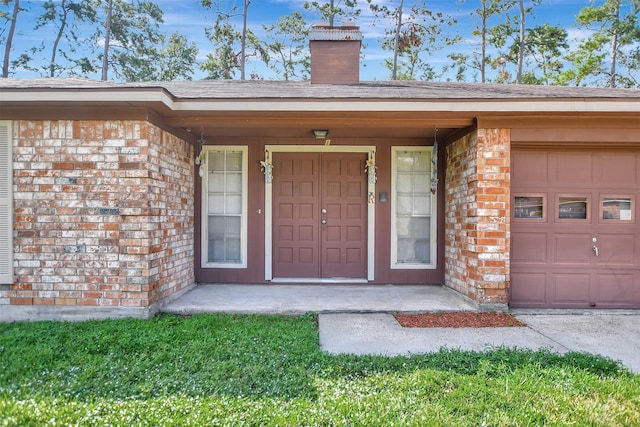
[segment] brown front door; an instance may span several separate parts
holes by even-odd
[[[512,218],[511,303],[513,307],[602,308],[640,308],[640,216],[637,210],[640,199],[640,153],[635,151],[573,150],[547,152],[540,150],[515,150],[512,155]]]
[[[273,278],[323,279],[328,278],[366,278],[367,255],[367,184],[364,169],[366,155],[361,153],[275,153],[273,158],[274,168],[273,193]]]

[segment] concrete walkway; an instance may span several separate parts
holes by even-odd
[[[162,312],[186,315],[195,313],[218,312],[233,314],[302,314],[310,312],[319,313],[319,332],[321,349],[330,353],[397,355],[436,352],[442,347],[457,349],[482,351],[498,346],[536,350],[546,348],[560,353],[574,351],[598,354],[622,362],[624,366],[640,373],[640,311],[598,311],[572,312],[557,310],[542,310],[534,313],[514,310],[516,317],[525,323],[527,327],[493,328],[402,328],[391,313],[408,312],[475,311],[477,306],[455,293],[441,286],[347,285],[234,285],[217,284],[198,286],[163,307]]]
[[[442,348],[482,351],[501,346],[531,350],[546,349],[561,353],[572,351],[596,354],[618,361],[635,372],[640,373],[640,314],[613,314],[609,311],[605,313],[593,312],[586,314],[515,314],[517,318],[525,323],[527,327],[489,328],[402,328],[391,314],[384,313],[356,314],[343,313],[331,314],[320,314],[319,319],[320,346],[323,350],[333,354],[384,355],[392,356],[436,352]]]

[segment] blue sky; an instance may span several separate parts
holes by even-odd
[[[205,28],[211,26],[214,20],[213,13],[201,7],[199,0],[155,0],[164,12],[164,23],[161,30],[169,34],[177,30],[186,35],[197,44],[200,50],[199,58],[203,59],[212,49],[204,33]],[[380,50],[378,42],[385,26],[381,24],[373,25],[373,19],[364,6],[363,0],[363,13],[357,22],[364,35],[364,58],[362,62],[361,80],[387,80],[390,72],[382,67],[383,59],[389,57],[390,53]],[[432,0],[427,2],[428,7],[435,12],[442,12],[454,17],[459,21],[456,29],[463,38],[462,42],[454,48],[458,51],[472,51],[478,45],[478,38],[471,35],[471,31],[479,24],[479,20],[471,16],[472,12],[479,7],[479,0],[458,1],[454,0]],[[575,27],[575,16],[580,9],[588,4],[588,0],[543,0],[542,4],[535,9],[534,17],[530,19],[527,26],[531,27],[547,23],[567,28],[571,39],[582,35]],[[248,25],[259,36],[264,36],[263,24],[275,23],[278,17],[287,15],[295,10],[302,11],[309,24],[319,21],[302,9],[303,0],[253,0],[249,10]],[[21,4],[26,9],[19,17],[19,31],[16,37],[11,59],[15,59],[23,50],[51,37],[43,30],[36,33],[31,30],[35,17],[39,14],[43,0],[22,0]],[[267,78],[276,78],[262,64],[248,63],[247,74],[256,72]],[[446,52],[442,51],[431,58],[431,62],[437,69],[447,62]],[[14,77],[36,77],[35,73],[19,73]],[[378,0],[389,5],[397,4],[400,0]],[[194,78],[204,78],[204,73],[199,71],[194,74]],[[228,0],[228,4],[240,4],[241,0]]]

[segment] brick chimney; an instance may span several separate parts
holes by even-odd
[[[326,24],[317,24],[311,27],[309,41],[311,60],[311,83],[336,84],[359,84],[360,47],[363,36],[358,27],[351,23],[346,23],[341,26],[330,26]]]

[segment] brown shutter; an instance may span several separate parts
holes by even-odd
[[[0,121],[0,284],[13,284],[13,215],[12,180],[12,129],[10,121]]]

